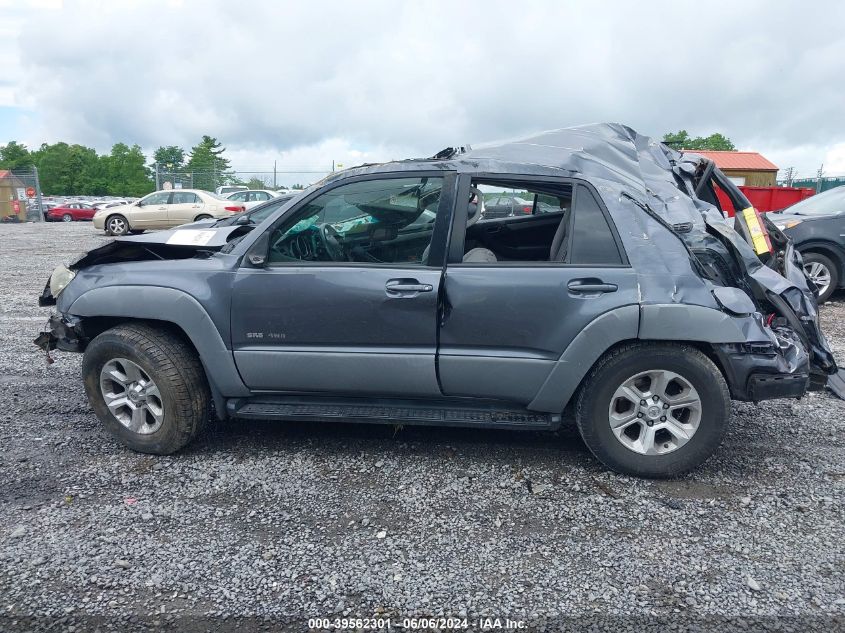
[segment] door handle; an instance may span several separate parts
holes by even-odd
[[[423,292],[429,292],[433,291],[433,285],[429,284],[423,284],[415,279],[391,279],[386,282],[385,287],[386,291],[389,296],[398,296]]]
[[[569,282],[567,286],[570,292],[581,294],[597,294],[613,292],[617,291],[618,287],[616,284],[605,283],[599,279],[576,279]]]

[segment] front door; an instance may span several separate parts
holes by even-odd
[[[594,192],[584,185],[527,182],[505,184],[527,190],[519,195],[536,195],[537,204],[546,204],[551,211],[534,216],[483,220],[465,229],[453,230],[453,246],[444,287],[445,312],[440,332],[439,375],[445,395],[493,398],[525,405],[532,401],[566,348],[590,321],[615,308],[638,303],[636,274],[628,265],[620,243]],[[484,263],[460,261],[460,255],[471,248],[485,248],[496,260]],[[473,190],[504,186],[474,181]],[[455,223],[461,222],[462,210],[456,209]]]
[[[430,175],[398,174],[394,178],[383,174],[337,183],[302,200],[270,228],[267,264],[257,268],[246,263],[236,274],[232,300],[232,345],[237,366],[247,386],[258,391],[360,395],[409,396],[440,396],[435,367],[437,336],[437,304],[445,245],[456,177],[442,172]]]
[[[135,208],[131,214],[131,223],[134,228],[163,228],[167,226],[167,217],[168,203],[170,196],[170,192],[166,191],[153,193],[137,202]]]

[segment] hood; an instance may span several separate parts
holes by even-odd
[[[141,260],[186,259],[194,256],[201,252],[211,252],[219,250],[232,240],[250,231],[253,227],[247,225],[218,227],[206,226],[196,223],[189,228],[179,227],[174,229],[121,237],[82,255],[67,267],[71,270],[77,270],[98,264]]]

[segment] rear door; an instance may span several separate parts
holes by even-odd
[[[334,183],[300,201],[268,230],[269,250],[266,264],[255,268],[247,262],[237,272],[233,288],[231,314],[232,347],[239,372],[248,386],[257,391],[423,397],[440,396],[435,367],[438,298],[456,176],[447,172],[375,174]]]
[[[605,312],[638,302],[637,282],[611,221],[593,188],[583,184],[560,184],[560,212],[507,220],[478,223],[470,230],[468,244],[464,245],[464,237],[466,212],[457,206],[444,289],[445,312],[440,329],[439,375],[444,395],[502,399],[524,405],[532,401],[563,352],[586,325]],[[494,251],[499,261],[492,263],[463,263],[460,256],[480,238],[487,240],[479,245]],[[542,183],[543,190],[554,192],[553,184]],[[469,190],[468,184],[458,193],[458,200],[467,199],[460,192]],[[494,237],[500,232],[503,236],[499,243]],[[516,230],[505,230],[512,222]]]
[[[187,191],[172,191],[171,198],[167,206],[168,222],[169,226],[176,226],[195,221],[193,220],[204,211],[204,202],[196,193]]]

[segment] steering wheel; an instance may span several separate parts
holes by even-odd
[[[341,243],[341,237],[337,230],[329,224],[325,223],[320,226],[319,231],[319,236],[322,244],[332,261],[344,261],[347,259],[345,251]]]

